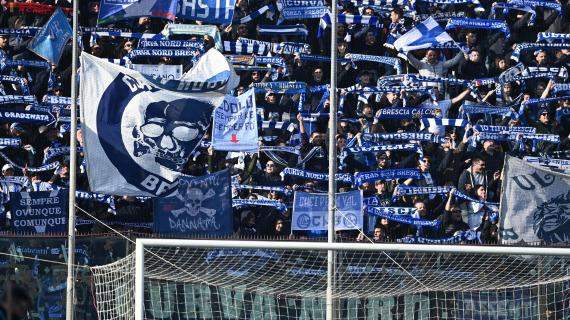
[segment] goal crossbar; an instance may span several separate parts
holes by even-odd
[[[204,240],[140,238],[136,240],[135,261],[135,320],[142,320],[144,313],[144,269],[145,265],[144,256],[146,247],[195,248],[199,249],[218,248],[263,249],[338,251],[414,252],[418,253],[461,254],[514,255],[553,256],[570,257],[570,248],[554,248],[511,246],[485,246],[463,245],[442,245],[387,243],[337,243],[315,242],[283,241],[254,241],[232,240]]]

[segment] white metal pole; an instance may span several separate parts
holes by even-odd
[[[135,320],[143,320],[144,316],[144,242],[140,239],[136,239],[135,258]]]
[[[335,243],[335,211],[336,205],[335,201],[336,189],[336,182],[335,177],[337,169],[336,137],[337,127],[337,100],[336,96],[337,82],[337,39],[336,35],[337,29],[337,0],[332,0],[331,7],[331,44],[330,95],[329,126],[328,125],[329,142],[328,163],[329,167],[328,174],[328,230],[327,235],[328,243]],[[334,319],[334,306],[333,301],[335,266],[335,251],[327,250],[327,279],[326,302],[326,319],[330,320]]]
[[[76,180],[76,142],[77,120],[77,70],[78,48],[78,0],[73,0],[73,16],[72,56],[71,93],[71,116],[70,139],[69,191],[68,224],[68,254],[67,275],[66,298],[66,320],[74,320],[75,292],[75,275],[74,271],[75,257],[75,202]]]
[[[372,251],[434,253],[478,254],[515,255],[529,255],[570,257],[570,248],[555,248],[533,247],[507,246],[463,245],[440,245],[418,244],[390,243],[337,243],[290,241],[254,241],[232,240],[201,240],[167,239],[138,238],[136,243],[141,242],[144,246],[163,247],[215,248],[271,249],[292,250],[299,250]]]

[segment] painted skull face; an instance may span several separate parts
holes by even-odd
[[[171,102],[165,102],[163,101],[149,104],[144,115],[144,123],[133,128],[134,146],[134,154],[138,157],[149,154],[154,155],[156,162],[164,166],[173,170],[179,170],[185,163],[193,147],[197,143],[197,139],[201,138],[205,130],[203,124],[192,121],[195,117],[192,113],[192,106],[187,104],[182,100],[178,100]]]

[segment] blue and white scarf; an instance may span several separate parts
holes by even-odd
[[[514,10],[523,11],[531,14],[531,16],[528,23],[529,26],[533,26],[535,24],[536,16],[536,12],[532,7],[519,5],[519,4],[508,3],[504,3],[498,2],[500,3],[494,3],[491,9],[491,16],[495,16],[496,9],[502,9],[503,16],[506,16],[512,10]]]
[[[324,181],[328,181],[328,174],[324,173],[314,172],[300,169],[292,168],[286,168],[281,172],[285,176],[294,176],[306,179],[313,180]],[[340,173],[335,175],[335,179],[347,183],[352,183],[353,178],[351,174]]]
[[[21,138],[0,138],[0,148],[9,147],[17,147],[21,145]]]
[[[42,99],[42,103],[50,105],[71,105],[72,101],[71,97],[56,96],[50,95],[45,95]]]
[[[7,67],[13,67],[22,66],[28,68],[32,68],[49,69],[52,67],[51,66],[48,62],[44,61],[28,60],[16,60],[0,59],[0,70],[2,70],[6,68]]]
[[[446,12],[427,13],[421,14],[415,14],[414,16],[414,20],[419,23],[420,22],[425,20],[431,17],[438,22],[446,22],[451,18],[464,18],[465,16],[465,12],[458,12],[456,11],[452,12],[448,11]]]
[[[451,186],[434,186],[420,187],[414,186],[398,185],[394,191],[394,197],[404,196],[409,195],[442,194],[447,194],[455,187]]]
[[[189,48],[191,49],[134,49],[128,53],[127,58],[132,60],[133,59],[139,57],[188,57],[192,58],[197,56],[200,50]]]
[[[153,48],[159,48],[163,49],[168,48],[193,49],[204,50],[204,45],[203,41],[187,40],[141,40],[138,44],[138,48],[144,49]]]
[[[358,54],[350,53],[346,54],[345,58],[352,60],[353,62],[360,61],[367,61],[379,63],[389,65],[393,67],[396,71],[398,75],[402,73],[402,67],[399,59],[391,57],[377,56],[372,55]]]
[[[438,228],[442,222],[439,220],[428,220],[419,218],[415,218],[407,215],[395,214],[393,209],[406,209],[404,208],[380,207],[374,207],[368,206],[365,211],[371,216],[375,216],[383,218],[400,223],[402,223],[417,226],[429,227]],[[409,209],[414,209],[414,207]]]
[[[557,94],[561,93],[566,95],[570,95],[570,83],[556,83],[552,89],[553,94]]]
[[[357,147],[350,147],[344,149],[349,153],[354,153],[373,152],[375,153],[389,151],[409,151],[418,152],[419,147],[417,144],[409,143],[407,144],[382,144],[372,145]]]
[[[290,195],[294,192],[292,190],[284,188],[285,187],[266,186],[248,185],[232,184],[232,188],[234,188],[240,190],[258,190],[272,192],[277,192],[282,193],[286,195]]]
[[[307,88],[306,83],[302,82],[293,82],[280,81],[276,82],[254,83],[252,85],[256,92],[262,92],[271,91],[276,93],[287,94],[296,94],[305,93]]]
[[[467,241],[476,241],[481,242],[480,237],[480,233],[472,230],[467,231],[461,231],[457,233],[452,237],[442,238],[437,239],[414,236],[407,236],[403,238],[396,240],[400,243],[417,244],[455,244]]]
[[[308,36],[309,32],[304,24],[297,24],[295,25],[258,25],[257,32],[261,35],[275,35],[282,36],[280,35],[289,36],[299,36],[304,37]]]
[[[517,62],[519,61],[521,53],[527,50],[531,50],[535,51],[540,50],[553,50],[570,49],[570,43],[521,43],[515,45],[514,51],[512,52],[511,59]]]
[[[233,199],[232,202],[232,207],[251,206],[266,206],[273,207],[282,212],[286,211],[287,210],[287,206],[281,202],[276,200],[262,199]]]
[[[271,48],[265,42],[257,43],[249,43],[238,41],[224,41],[223,46],[224,52],[228,52],[236,54],[247,54],[266,55],[269,53]]]
[[[0,104],[32,104],[37,103],[36,98],[35,96],[31,95],[24,96],[18,95],[7,95],[3,96],[0,96]]]
[[[532,134],[536,133],[536,128],[534,127],[520,127],[512,126],[514,127],[502,126],[480,125],[475,125],[474,128],[475,132],[482,132],[505,133],[528,133]]]
[[[541,106],[549,104],[553,102],[557,102],[563,100],[570,100],[570,96],[564,96],[560,97],[545,98],[535,99],[530,99],[521,103],[524,106],[535,105],[539,105]]]
[[[430,133],[418,132],[403,132],[401,133],[382,133],[368,134],[366,133],[362,135],[362,139],[366,141],[376,142],[391,141],[426,141],[431,142],[442,143],[446,141],[445,137],[441,137]]]
[[[458,119],[438,118],[422,118],[421,121],[421,125],[420,129],[422,130],[426,127],[446,126],[465,127],[468,123],[469,122],[465,119]]]
[[[11,28],[0,28],[0,35],[4,35],[20,37],[34,37],[36,34],[41,28],[39,27],[26,27],[24,28],[15,29]]]
[[[487,104],[466,104],[461,107],[462,112],[465,114],[482,114],[499,115],[503,115],[505,116],[515,112],[511,108],[507,107],[497,107]]]
[[[113,196],[109,195],[94,193],[86,191],[83,191],[77,190],[75,194],[78,199],[92,201],[101,202],[99,203],[107,204],[109,207],[109,211],[114,214],[116,214],[116,209],[114,200]]]
[[[558,42],[566,43],[570,42],[570,34],[562,33],[561,33],[540,32],[537,37],[537,41],[540,42],[545,42],[549,43]]]
[[[60,166],[58,162],[54,162],[40,166],[41,167],[26,167],[26,168],[19,165],[12,161],[8,156],[1,152],[0,153],[0,157],[4,159],[4,160],[15,168],[22,170],[26,169],[29,172],[39,172],[53,170]]]
[[[506,22],[502,20],[484,19],[460,18],[450,18],[445,29],[447,30],[459,28],[475,29],[498,30],[505,34],[506,39],[510,37],[510,32]]]
[[[26,82],[26,79],[22,77],[13,76],[5,75],[0,75],[0,81],[10,83],[16,84],[19,86],[20,90],[23,95],[29,95],[29,88]]]
[[[366,172],[360,172],[356,173],[354,178],[354,182],[356,186],[360,186],[365,183],[370,182],[374,182],[380,180],[392,180],[404,178],[405,179],[422,179],[423,177],[421,173],[418,169],[384,169],[386,170],[381,170]]]
[[[340,24],[364,24],[369,25],[376,28],[381,28],[382,24],[378,16],[356,15],[342,14],[338,14],[337,22]],[[319,27],[317,37],[322,37],[326,28],[331,24],[331,20],[330,13],[326,13],[326,14],[322,16],[319,23]]]
[[[375,118],[376,120],[387,119],[410,119],[428,117],[433,117],[437,116],[438,108],[434,107],[410,107],[390,108],[386,108],[380,109]]]
[[[59,147],[57,148],[50,148],[46,150],[44,154],[44,158],[42,164],[46,164],[50,162],[53,158],[65,155],[69,155],[71,150],[70,147]],[[77,152],[82,152],[84,148],[78,147],[77,148]]]
[[[511,4],[517,5],[523,7],[529,7],[534,9],[537,7],[541,7],[557,11],[562,14],[562,9],[561,4],[553,1],[533,0],[508,0],[508,3]]]
[[[479,203],[480,204],[493,206],[497,206],[500,204],[498,203],[491,202],[475,199],[467,195],[456,189],[455,188],[453,195],[455,196],[471,202]]]
[[[115,37],[120,38],[141,39],[151,39],[155,40],[160,39],[165,37],[161,34],[143,33],[124,32],[120,31],[95,31],[93,32],[84,32],[84,34],[89,34],[95,39],[99,37]]]
[[[268,19],[272,19],[273,16],[275,11],[275,5],[271,4],[262,7],[254,11],[248,15],[243,17],[239,19],[234,19],[233,22],[235,24],[245,24],[257,18],[267,12]]]
[[[543,166],[553,167],[561,169],[566,170],[570,169],[570,160],[566,159],[562,159],[548,158],[538,157],[526,156],[522,159],[529,163],[535,164]]]
[[[318,19],[320,18],[329,11],[322,0],[311,1],[287,0],[277,0],[277,6],[280,12],[280,15],[278,23],[279,24],[286,20],[295,20]]]

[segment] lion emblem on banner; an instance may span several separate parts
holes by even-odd
[[[534,212],[533,217],[534,222],[533,226],[535,234],[541,239],[548,243],[570,243],[570,192],[556,196],[538,206]]]

